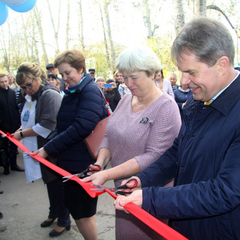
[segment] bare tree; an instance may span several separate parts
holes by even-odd
[[[55,42],[55,54],[58,54],[59,52],[58,34],[59,26],[59,22],[60,18],[58,17],[57,27],[57,28],[56,30],[55,24],[54,22],[52,13],[51,8],[49,1],[50,0],[47,0],[50,16],[52,24],[54,34]],[[58,7],[59,5],[58,11],[58,15],[59,17],[60,16],[61,4],[61,0],[58,0],[58,4],[59,2]]]
[[[69,47],[69,31],[70,27],[69,26],[70,12],[70,1],[68,0],[67,3],[67,13],[66,28],[66,49],[70,48]]]
[[[107,0],[104,0],[104,4],[103,8],[106,21],[107,26],[106,27],[108,38],[109,43],[110,47],[110,62],[111,70],[114,71],[115,69],[114,64],[115,66],[115,53],[113,41],[111,31],[110,21],[108,7],[111,1]]]
[[[81,51],[85,51],[84,37],[83,30],[83,16],[82,11],[83,13],[82,8],[82,0],[78,0],[79,8],[78,15],[79,19],[78,24],[78,36],[80,48],[83,50]]]
[[[6,45],[5,41],[5,37],[3,36],[5,36],[3,31],[3,27],[2,29],[1,27],[2,35],[1,39],[2,47],[4,62],[3,61],[2,66],[6,68],[9,73],[10,70],[10,65],[9,58]]]
[[[174,10],[174,22],[175,32],[177,36],[184,25],[185,23],[185,16],[183,8],[183,4],[182,0],[172,0],[172,2]]]
[[[27,27],[25,25],[23,15],[21,15],[22,22],[23,26],[23,30],[24,38],[23,37],[25,44],[24,43],[25,46],[25,50],[28,60],[29,58],[29,53],[28,40]]]
[[[206,8],[207,10],[206,5],[206,0],[195,0],[195,15],[200,16],[206,16]]]
[[[152,24],[150,16],[151,16],[151,12],[149,4],[149,1],[147,0],[143,0],[144,12],[143,16],[144,24],[147,29],[148,35],[147,33],[147,38],[149,39],[153,37],[155,33],[155,30],[160,27],[156,24],[154,24],[153,30],[152,28]]]
[[[104,22],[103,12],[102,9],[100,1],[98,4],[99,4],[99,8],[101,17],[102,29],[103,27],[104,42],[106,51],[108,64],[109,68],[111,69],[110,57],[110,53],[109,52],[107,39],[106,34],[106,30]]]
[[[39,33],[39,36],[41,40],[41,43],[43,55],[43,59],[46,65],[48,62],[48,58],[45,46],[43,32],[41,21],[41,17],[39,12],[37,6],[35,6],[34,9],[33,9],[36,21]]]

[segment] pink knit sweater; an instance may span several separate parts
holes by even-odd
[[[106,131],[106,135],[101,144],[100,148],[108,148],[112,154],[111,163],[113,167],[118,165],[132,158],[136,159],[140,166],[141,170],[146,168],[155,161],[172,145],[174,140],[177,136],[181,125],[181,120],[179,110],[177,105],[173,98],[166,93],[164,93],[161,97],[144,110],[136,113],[132,112],[131,103],[132,95],[126,95],[119,103],[113,114],[109,120]],[[116,211],[116,240],[132,239],[145,240],[151,239],[160,240],[162,237],[131,215],[121,211]],[[119,179],[115,181],[115,185],[120,185],[123,179]]]
[[[109,120],[106,131],[106,135],[101,144],[100,148],[108,148],[112,155],[111,163],[113,167],[118,165],[134,157],[140,165],[141,170],[146,168],[155,161],[171,146],[179,131],[181,123],[181,120],[178,107],[175,101],[168,94],[164,93],[161,97],[144,110],[136,113],[132,112],[131,103],[132,95],[126,95],[119,103],[113,114]]]

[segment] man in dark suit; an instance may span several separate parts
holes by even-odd
[[[8,78],[6,74],[0,74],[0,128],[3,132],[7,132],[11,133],[16,131],[20,126],[20,117],[18,109],[16,102],[16,96],[14,91],[8,87]],[[1,138],[1,145],[0,143],[1,149],[1,156],[3,164],[4,170],[4,174],[7,175],[10,173],[9,168],[9,164],[10,162],[11,170],[14,171],[24,171],[24,169],[20,168],[17,164],[17,146],[10,141],[6,138]]]

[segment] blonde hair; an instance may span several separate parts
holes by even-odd
[[[18,69],[16,77],[16,82],[17,80],[18,85],[20,85],[24,83],[27,76],[28,77],[34,79],[39,78],[41,82],[47,80],[46,75],[45,73],[37,63],[23,62]]]
[[[103,80],[105,83],[105,79],[102,77],[97,77],[95,81],[96,82],[100,81],[98,80]]]

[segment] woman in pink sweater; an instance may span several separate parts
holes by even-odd
[[[96,164],[98,164],[103,167],[111,160],[112,168],[96,173],[84,179],[85,182],[91,181],[95,184],[103,184],[109,180],[114,180],[116,186],[119,186],[123,180],[142,171],[155,161],[172,145],[174,140],[177,136],[181,125],[181,120],[177,104],[172,97],[160,90],[156,85],[154,81],[155,72],[161,69],[160,63],[155,53],[149,48],[134,48],[123,51],[118,58],[116,63],[116,67],[123,75],[125,83],[132,93],[123,97],[108,122],[105,136],[101,144]],[[116,239],[122,240],[127,239],[162,239],[160,236],[133,216],[121,211],[116,211]]]

